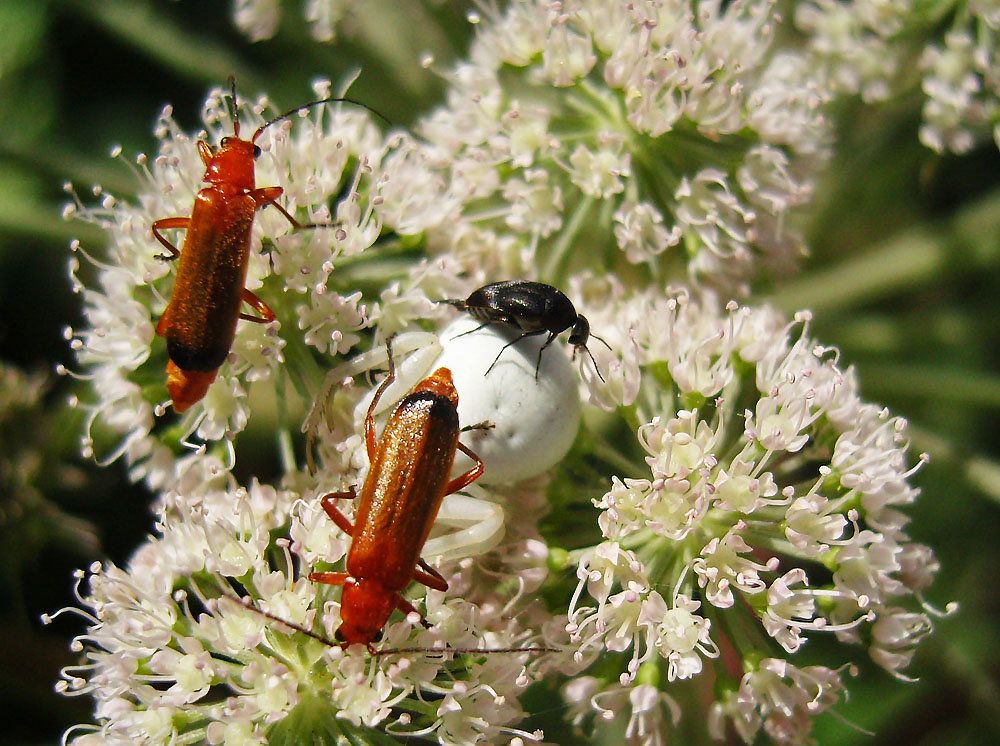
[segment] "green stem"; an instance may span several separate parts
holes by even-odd
[[[890,393],[895,397],[907,396],[973,405],[980,407],[1000,408],[1000,376],[983,372],[960,370],[943,366],[924,366],[912,364],[866,363],[864,367],[866,392],[877,395],[880,391]]]
[[[1000,192],[995,192],[961,212],[949,221],[936,225],[918,227],[898,235],[862,255],[852,257],[839,264],[803,275],[801,279],[788,283],[771,297],[771,302],[780,309],[791,312],[805,307],[815,311],[841,310],[895,295],[921,284],[938,281],[945,273],[968,272],[996,265],[1000,256]]]
[[[278,445],[283,475],[295,473],[298,469],[296,462],[295,451],[291,434],[286,426],[278,430]]]
[[[295,373],[289,377],[297,392],[306,403],[311,403],[312,399],[320,389],[325,378],[325,373],[320,367],[313,356],[311,349],[302,344],[290,342],[283,351],[286,369]]]
[[[556,279],[561,268],[568,256],[570,247],[581,228],[586,217],[595,201],[594,197],[588,195],[583,197],[577,204],[572,215],[554,243],[543,270],[543,278],[550,280]]]
[[[196,36],[184,30],[163,13],[159,13],[152,4],[138,0],[105,0],[101,3],[84,0],[74,3],[77,11],[136,49],[145,53],[182,76],[201,81],[218,83],[234,73],[245,90],[259,90],[264,88],[264,81],[240,59],[208,35]]]

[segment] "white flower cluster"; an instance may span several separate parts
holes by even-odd
[[[893,93],[904,66],[897,37],[912,9],[912,0],[809,0],[795,4],[794,19],[796,27],[808,36],[809,52],[816,64],[816,74],[826,78],[826,85],[840,94],[859,94],[867,102],[885,100]]]
[[[502,588],[482,581],[493,571],[470,560],[451,567],[448,593],[429,592],[423,600],[425,618],[433,626],[425,631],[414,614],[386,625],[377,658],[358,646],[346,649],[310,638],[244,606],[244,602],[292,624],[325,630],[328,638],[339,624],[339,607],[328,587],[307,581],[303,576],[311,565],[341,561],[349,544],[312,501],[297,500],[299,492],[253,483],[248,490],[239,487],[206,457],[187,460],[179,490],[166,493],[158,509],[157,534],[139,548],[126,568],[96,563],[89,569],[87,593],[78,595],[89,629],[73,642],[86,661],[65,671],[59,689],[69,695],[89,695],[95,699],[97,726],[79,726],[73,744],[176,743],[179,739],[214,744],[266,744],[274,727],[287,729],[299,743],[308,739],[312,728],[323,740],[376,727],[397,735],[433,735],[441,744],[495,743],[500,734],[535,739],[511,727],[525,716],[516,699],[531,680],[525,667],[532,653],[484,654],[476,649],[523,647],[530,635],[510,611],[545,578],[545,553],[537,540],[510,535],[497,554],[520,571],[517,581]],[[456,655],[445,647],[467,651]]]
[[[451,86],[446,105],[425,119],[420,129],[463,207],[460,218],[443,233],[428,235],[428,248],[458,258],[463,269],[479,276],[518,276],[576,266],[599,257],[609,265],[646,265],[652,277],[690,278],[736,291],[762,269],[789,270],[803,251],[788,216],[809,198],[814,170],[823,163],[829,132],[820,108],[824,92],[812,84],[806,58],[792,51],[775,52],[773,40],[779,19],[773,3],[665,2],[610,3],[596,0],[518,2],[481,25],[469,59],[445,76]],[[609,220],[615,225],[612,237],[605,230]]]
[[[799,667],[781,658],[759,659],[770,638],[789,656],[797,652],[812,632],[830,632],[844,642],[864,645],[874,661],[896,675],[909,663],[917,643],[931,630],[931,618],[918,597],[938,568],[929,549],[908,539],[903,508],[916,498],[906,457],[905,422],[858,399],[853,372],[838,369],[836,351],[819,346],[807,336],[808,315],[789,326],[774,312],[735,305],[719,310],[710,297],[696,303],[687,294],[665,297],[642,292],[620,308],[620,324],[628,323],[643,381],[637,396],[638,437],[650,474],[612,478],[611,489],[594,503],[602,512],[598,520],[604,541],[577,553],[579,583],[570,605],[568,627],[578,664],[606,651],[627,655],[618,686],[632,685],[643,668],[660,660],[666,682],[697,677],[710,668],[715,679],[734,683],[713,707],[713,733],[722,738],[726,718],[748,743],[762,726],[777,743],[803,743],[813,717],[837,702],[842,685],[839,669]],[[576,683],[564,692],[574,707],[586,695],[600,712],[607,694],[595,695]]]
[[[1000,148],[1000,11],[992,0],[959,0],[938,6],[905,0],[812,0],[796,4],[794,23],[807,36],[809,53],[831,93],[860,95],[866,102],[881,101],[918,86],[925,97],[920,142],[937,152],[965,153],[990,135]]]
[[[947,150],[961,154],[972,149],[983,132],[991,132],[995,142],[1000,148],[1000,8],[982,3],[981,13],[970,1],[971,17],[965,25],[957,24],[944,35],[943,45],[929,44],[920,59],[920,67],[923,74],[922,87],[927,99],[923,107],[924,123],[919,132],[923,144],[939,152]]]
[[[281,18],[281,0],[235,0],[233,15],[234,24],[253,42],[261,41],[272,38],[277,31]],[[311,34],[317,41],[330,42],[335,40],[338,25],[353,4],[353,0],[302,0],[302,16],[309,25]]]
[[[704,736],[807,744],[813,719],[842,700],[850,660],[802,666],[794,656],[819,631],[858,648],[899,678],[932,621],[920,595],[938,568],[933,553],[908,539],[905,507],[916,498],[903,421],[859,399],[853,372],[808,337],[808,313],[790,323],[768,308],[718,301],[743,292],[760,272],[790,269],[803,247],[791,221],[825,162],[830,131],[822,108],[834,91],[861,90],[874,97],[893,71],[879,63],[845,83],[846,68],[817,67],[818,55],[848,60],[858,51],[832,43],[844,3],[810,2],[796,16],[812,41],[795,49],[779,46],[775,2],[528,0],[484,11],[468,59],[449,72],[447,103],[421,121],[421,137],[380,133],[364,110],[330,103],[265,128],[255,183],[283,187],[282,206],[313,229],[297,231],[270,206],[255,214],[247,285],[276,312],[276,324],[243,324],[209,393],[178,419],[166,413],[164,343],[154,335],[174,275],[149,227],[159,218],[189,215],[204,169],[195,142],[164,112],[157,129],[160,153],[138,159],[139,205],[125,204],[95,188],[96,207],[76,199],[66,212],[107,229],[109,253],[71,267],[87,323],[67,334],[89,388],[85,450],[106,462],[124,456],[135,476],[160,493],[156,531],[125,568],[95,564],[80,598],[89,627],[75,645],[86,661],[65,672],[64,691],[96,698],[96,726],[82,726],[73,743],[264,743],[281,735],[304,743],[316,729],[350,738],[366,728],[457,744],[541,737],[515,729],[524,715],[518,694],[549,671],[588,672],[563,688],[571,720],[579,726],[619,719],[631,743],[664,743],[682,718],[701,718]],[[579,367],[591,408],[569,460],[607,467],[589,479],[558,467],[542,478],[464,490],[510,509],[500,546],[476,558],[442,551],[448,591],[405,590],[431,627],[395,615],[385,627],[378,654],[326,644],[303,630],[333,635],[340,624],[339,590],[302,579],[312,567],[340,571],[350,541],[319,507],[319,495],[359,484],[369,469],[364,424],[371,372],[385,366],[385,339],[396,334],[401,389],[441,346],[431,327],[456,311],[433,300],[463,298],[483,283],[515,278],[541,279],[564,290],[601,340]],[[319,461],[315,474],[298,468],[286,437],[281,485],[240,487],[230,472],[250,421],[288,434],[287,398],[323,391],[324,370],[340,357],[335,385],[308,417]],[[214,145],[234,127],[219,90],[206,103],[204,139]],[[586,515],[586,533],[538,522],[549,499],[571,500],[568,519]],[[907,9],[905,0],[861,3],[866,29]],[[543,641],[546,651],[455,655],[439,649],[525,648]],[[259,125],[272,106],[239,107],[244,131]],[[712,679],[715,703],[691,697],[684,684]],[[551,578],[566,545],[577,577]],[[251,383],[279,402],[277,418],[248,391]],[[274,10],[277,4],[247,1],[237,12]],[[297,627],[289,628],[246,607],[241,600]],[[900,30],[889,23],[875,45]]]

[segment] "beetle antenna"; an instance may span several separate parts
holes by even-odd
[[[595,368],[595,371],[602,383],[607,383],[603,377],[600,372],[599,368],[594,357],[586,345],[579,345],[574,349],[578,349],[580,348],[584,349],[591,358]],[[591,335],[592,337],[595,335]]]
[[[223,594],[222,598],[226,598],[272,621],[292,629],[331,647],[343,647],[337,643],[300,625],[286,620],[261,609],[254,605],[251,601],[227,594]]]
[[[464,654],[468,655],[481,654],[535,652],[560,652],[556,648],[538,647],[483,648],[456,648],[448,646],[443,648],[421,648],[417,647],[405,648],[380,649],[369,651],[373,657],[377,657],[394,654],[422,653],[427,654],[442,654],[449,653],[457,655]]]
[[[233,122],[234,136],[239,137],[239,122],[236,101],[236,84],[235,75],[230,75],[227,80],[230,91],[229,95],[225,97],[226,99],[228,111]]]
[[[268,120],[259,127],[251,138],[251,142],[255,141],[260,134],[270,125],[282,120],[286,119],[299,112],[320,104],[341,102],[358,106],[366,110],[375,115],[389,125],[393,124],[387,118],[374,108],[362,102],[352,99],[344,97],[327,97],[322,99],[317,100],[298,106]]]
[[[420,653],[427,654],[442,654],[446,653],[457,654],[507,653],[532,652],[560,652],[556,649],[544,647],[527,647],[491,648],[484,649],[476,648],[454,648],[449,646],[442,648],[422,648],[418,647],[402,648],[375,649],[369,648],[369,653],[374,657],[396,654]],[[248,600],[227,594],[223,594],[222,598],[227,599],[274,622],[299,632],[330,647],[337,647],[344,648],[343,644],[331,640],[302,626],[284,619],[261,609]]]
[[[611,351],[612,349],[608,343],[602,338],[598,336],[595,334],[591,333],[589,336],[592,338],[596,339],[601,342]]]

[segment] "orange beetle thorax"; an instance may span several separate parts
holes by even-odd
[[[389,591],[377,580],[353,578],[345,582],[341,599],[341,625],[337,631],[337,638],[350,645],[357,643],[368,645],[376,638],[396,605],[395,594]]]
[[[222,139],[219,149],[214,153],[205,170],[203,181],[212,184],[225,184],[242,191],[252,191],[255,186],[254,159],[259,150],[253,142],[234,136],[227,136]]]
[[[458,402],[458,396],[453,381],[451,371],[447,368],[442,367],[437,369],[433,374],[416,385],[411,393],[425,392],[429,392],[449,400],[453,406],[457,408]]]

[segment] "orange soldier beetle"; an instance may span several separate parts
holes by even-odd
[[[400,593],[413,579],[439,591],[447,591],[448,581],[419,557],[444,497],[466,487],[483,473],[483,462],[457,439],[461,431],[492,428],[492,423],[484,422],[458,429],[457,396],[449,369],[441,367],[421,382],[395,406],[378,441],[375,435],[374,412],[381,397],[396,378],[391,341],[386,341],[389,373],[376,390],[365,417],[365,442],[370,465],[353,524],[334,505],[337,500],[356,497],[356,490],[330,493],[321,498],[322,508],[338,527],[353,538],[346,560],[346,572],[310,572],[310,581],[343,586],[341,600],[341,624],[336,633],[337,642],[255,606],[249,597],[223,596],[260,615],[331,647],[363,643],[372,656],[408,653],[456,654],[554,652],[559,650],[540,646],[484,649],[466,648],[399,648],[375,650],[372,644],[395,608],[404,613],[419,613]],[[453,479],[449,477],[457,449],[475,461],[475,466]]]
[[[343,586],[341,601],[341,624],[335,636],[344,644],[362,643],[373,653],[372,643],[394,610],[419,613],[400,593],[413,579],[441,592],[449,588],[446,579],[419,557],[444,497],[466,487],[483,473],[483,462],[459,441],[458,398],[449,368],[440,368],[415,386],[395,407],[377,442],[373,413],[384,391],[396,379],[391,347],[388,342],[389,374],[376,391],[365,418],[365,440],[370,467],[362,489],[354,525],[334,505],[337,500],[355,497],[355,490],[327,494],[320,501],[325,512],[338,527],[353,538],[346,560],[346,572],[313,572],[308,575],[311,581]],[[449,478],[457,449],[475,461],[475,466],[453,479]]]
[[[298,230],[324,226],[320,224],[300,223],[276,201],[283,193],[282,186],[255,187],[254,160],[261,152],[255,141],[268,126],[307,108],[327,102],[348,102],[376,112],[363,104],[343,98],[327,98],[302,105],[269,120],[257,128],[249,140],[240,139],[234,80],[231,76],[229,107],[233,123],[233,135],[223,137],[217,150],[202,140],[196,145],[206,169],[202,180],[209,185],[198,191],[190,217],[168,217],[152,222],[153,237],[170,253],[157,255],[164,262],[180,258],[170,301],[156,327],[156,335],[165,337],[169,359],[166,367],[168,392],[176,412],[183,412],[203,397],[231,349],[238,319],[269,324],[276,316],[263,300],[245,287],[252,223],[257,210],[271,204]],[[171,229],[187,230],[180,251],[159,232]],[[243,301],[256,311],[258,316],[239,311]]]

